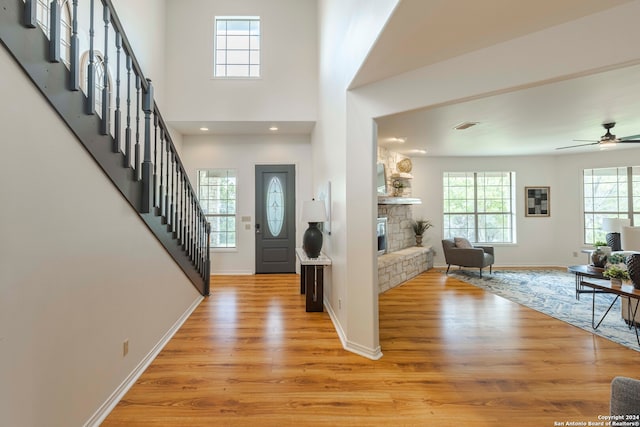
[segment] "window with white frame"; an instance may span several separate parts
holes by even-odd
[[[207,219],[211,225],[211,248],[236,248],[236,215],[237,193],[237,177],[236,170],[232,169],[207,169],[205,170],[198,170],[198,193],[199,201]]]
[[[260,78],[260,53],[261,35],[260,16],[220,16],[215,18],[214,53],[214,77]]]
[[[444,238],[464,237],[473,242],[480,243],[515,243],[514,227],[515,207],[514,189],[515,172],[444,172],[443,177],[443,214]]]
[[[584,244],[592,244],[598,241],[605,241],[606,231],[602,229],[602,219],[607,218],[622,218],[631,220],[631,225],[640,225],[640,167],[618,167],[591,169],[583,170],[584,224]]]
[[[70,47],[72,31],[72,19],[71,6],[69,0],[57,0],[61,7],[61,15],[60,19],[61,23],[61,29],[60,40],[61,44],[60,57],[64,64],[69,68],[70,66],[70,58],[71,52]],[[36,13],[37,22],[47,37],[50,37],[50,30],[51,2],[46,0],[38,0],[37,4]]]

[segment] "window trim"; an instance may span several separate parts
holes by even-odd
[[[445,225],[447,222],[445,218],[449,215],[461,214],[474,216],[474,222],[473,235],[474,233],[473,243],[499,245],[513,245],[517,244],[516,226],[516,214],[517,210],[516,197],[516,171],[442,171],[442,210],[443,226],[442,228],[443,238],[448,238],[447,229]],[[510,207],[510,212],[478,212],[478,205],[479,200],[478,195],[478,174],[490,174],[495,173],[508,174],[510,194],[509,193]],[[473,201],[473,212],[460,213],[454,212],[445,212],[445,202],[446,198],[445,191],[445,180],[448,174],[473,174],[473,199],[466,198]],[[509,236],[509,240],[499,242],[479,241],[479,223],[478,218],[485,215],[494,214],[508,215],[510,221]]]
[[[196,170],[196,188],[199,202],[200,200],[200,172],[205,171],[226,171],[227,173],[231,170],[236,181],[235,186],[235,212],[232,214],[204,214],[205,217],[210,224],[209,218],[222,217],[234,217],[234,227],[233,232],[235,239],[235,246],[214,246],[214,241],[211,237],[210,251],[217,252],[238,252],[238,239],[239,235],[238,230],[238,191],[239,185],[238,172],[238,168],[217,168],[213,167],[211,168],[200,168]],[[211,233],[215,233],[214,232],[212,223]],[[231,233],[228,230],[224,233]]]
[[[262,36],[263,30],[263,23],[260,15],[248,15],[244,16],[236,15],[222,15],[220,16],[214,16],[212,25],[213,31],[211,55],[211,62],[212,66],[211,79],[230,80],[261,80],[263,77],[263,63],[262,50],[263,40]],[[259,46],[258,50],[259,64],[259,76],[220,76],[216,74],[217,58],[217,24],[218,20],[256,20],[260,23]]]
[[[631,226],[636,225],[634,219],[636,216],[640,216],[640,206],[634,206],[633,201],[634,169],[638,170],[637,177],[640,177],[640,166],[609,166],[611,167],[587,168],[582,170],[582,210],[583,232],[583,244],[590,245],[595,242],[587,242],[587,215],[599,216],[602,218],[608,217],[613,218],[621,218],[630,219]],[[627,211],[594,211],[596,210],[587,211],[586,208],[587,195],[585,191],[586,185],[585,179],[587,171],[591,171],[593,177],[594,171],[611,169],[626,169]],[[597,229],[594,223],[593,234],[594,240],[605,240],[597,237],[598,231],[602,231],[601,223]],[[616,185],[620,188],[620,181],[616,178]],[[640,186],[640,181],[635,182]],[[621,174],[616,174],[617,178]],[[621,199],[617,195],[616,199]],[[594,198],[592,193],[591,198]]]

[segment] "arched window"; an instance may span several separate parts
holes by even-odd
[[[70,66],[70,54],[71,56],[70,44],[72,32],[72,15],[70,2],[67,0],[57,0],[61,7],[61,36],[60,57],[64,64],[69,68]],[[37,7],[37,22],[47,37],[50,37],[50,1],[44,0],[38,0]]]
[[[103,91],[104,87],[104,72],[105,74],[104,58],[101,52],[95,50],[94,55],[94,60],[95,76],[94,80],[95,88],[95,111],[98,116],[102,117]],[[88,79],[89,51],[86,51],[81,58],[81,73],[82,90],[86,93],[88,93]],[[110,73],[107,68],[107,90],[109,101],[112,101],[112,81]],[[109,102],[109,114],[114,102]]]

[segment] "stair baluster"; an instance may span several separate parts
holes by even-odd
[[[110,110],[109,81],[108,75],[109,66],[108,68],[109,36],[108,38],[109,33],[110,15],[107,5],[103,5],[104,36],[103,69],[102,107],[101,116],[101,135],[108,135],[110,130]],[[57,3],[57,0],[52,0],[56,3]]]
[[[50,4],[49,40],[49,60],[52,62],[60,62],[61,31],[61,10],[60,5],[57,0],[52,0]]]
[[[72,91],[78,91],[80,87],[79,76],[79,72],[80,66],[78,30],[78,0],[73,0],[72,19],[72,33],[70,43],[70,68],[69,89]]]

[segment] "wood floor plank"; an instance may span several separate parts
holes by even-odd
[[[379,296],[380,337],[384,358],[374,362],[343,350],[327,313],[306,313],[304,296],[299,295],[299,275],[216,276],[211,296],[203,302],[107,418],[102,426],[422,426],[427,425],[450,426],[553,426],[555,422],[597,421],[598,415],[607,415],[611,380],[617,374],[640,378],[640,353],[617,344],[432,270]]]

